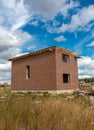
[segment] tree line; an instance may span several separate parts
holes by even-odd
[[[87,83],[94,82],[94,77],[92,78],[85,78],[79,79],[79,82],[86,82]]]

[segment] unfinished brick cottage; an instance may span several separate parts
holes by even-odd
[[[34,91],[36,90],[41,91],[58,92],[67,91],[72,91],[78,89],[78,76],[77,59],[78,57],[74,55],[74,54],[72,51],[66,50],[62,48],[59,48],[55,46],[49,48],[47,48],[34,52],[20,56],[19,56],[8,60],[11,61],[12,61],[12,76],[11,87],[12,91]]]

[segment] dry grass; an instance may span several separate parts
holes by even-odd
[[[81,90],[91,90],[92,89],[92,85],[89,83],[85,83],[87,84],[81,84],[80,87]]]
[[[10,93],[10,87],[0,87],[0,94],[5,94]]]
[[[36,97],[33,101],[30,95],[21,96],[15,95],[10,95],[4,100],[0,100],[0,130],[94,130],[94,111],[93,107],[89,105],[88,100],[87,98],[83,98],[79,97],[78,99],[66,100],[61,97],[57,96],[58,97],[45,97],[47,98],[41,97],[42,98]]]

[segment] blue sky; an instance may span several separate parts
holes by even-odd
[[[1,73],[0,78],[0,82],[10,82],[11,73],[11,63],[7,61],[7,59],[29,52],[36,51],[36,50],[55,45],[67,49],[77,52],[79,52],[79,56],[83,57],[82,58],[78,60],[79,74],[79,78],[90,77],[94,77],[94,0],[41,0],[0,0],[0,71]]]

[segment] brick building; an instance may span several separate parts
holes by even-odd
[[[78,57],[74,55],[74,54],[72,51],[66,50],[65,49],[54,46],[52,47],[47,48],[34,52],[19,56],[8,60],[11,61],[12,61],[12,71],[11,86],[12,91],[36,91],[36,90],[40,91],[59,92],[68,91],[72,91],[78,89],[78,76],[77,59]]]

